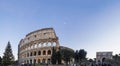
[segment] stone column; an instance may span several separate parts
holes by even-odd
[[[39,43],[37,43],[37,48],[39,48],[38,45],[39,47]]]
[[[43,47],[43,41],[41,44],[41,47]]]
[[[38,62],[38,58],[36,58],[36,65]]]
[[[43,56],[43,50],[39,50],[41,51],[41,56]]]
[[[46,52],[46,57],[48,55],[47,52],[49,50],[45,50]]]

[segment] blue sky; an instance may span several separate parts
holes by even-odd
[[[25,37],[25,35],[32,31],[43,28],[52,27],[55,29],[56,33],[59,38],[60,45],[66,46],[74,49],[75,50],[80,49],[84,49],[88,52],[87,57],[93,58],[96,56],[96,52],[99,51],[113,51],[114,54],[119,53],[120,49],[119,47],[120,45],[120,0],[18,0],[0,0],[0,45],[0,56],[2,56],[8,41],[10,41],[12,46],[13,52],[17,60],[17,47],[20,40],[21,39]]]

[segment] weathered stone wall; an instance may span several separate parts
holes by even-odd
[[[43,29],[42,29],[31,32],[30,33],[26,35],[26,37],[21,40],[18,46],[18,57],[19,63],[49,63],[51,59],[52,49],[53,45],[55,47],[59,47],[59,44],[58,37],[57,37],[55,32],[53,28],[45,28]]]

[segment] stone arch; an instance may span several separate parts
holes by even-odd
[[[37,51],[34,51],[34,55],[35,57],[37,53],[35,52]]]
[[[43,54],[44,55],[46,55],[46,51],[44,49]]]
[[[51,44],[52,43],[48,42],[48,46],[51,46]]]
[[[42,59],[42,63],[45,63],[45,59]]]
[[[38,47],[41,47],[41,43],[40,44],[39,42]]]
[[[33,47],[35,46],[31,45],[31,49],[35,48]]]
[[[36,63],[36,59],[34,59],[34,63]]]
[[[32,56],[33,55],[31,51],[30,56]]]
[[[38,59],[38,63],[41,63],[40,59]]]
[[[35,43],[34,48],[37,48],[37,44],[36,45]]]
[[[38,51],[38,55],[41,55],[41,51]]]
[[[38,35],[34,35],[35,39],[37,36]]]
[[[30,64],[32,64],[32,59],[30,59]]]
[[[49,65],[51,60],[49,59],[48,59],[47,62]]]
[[[50,55],[51,55],[51,50],[48,50],[47,54]]]
[[[44,42],[43,45],[44,48],[46,46],[46,42]]]
[[[103,57],[102,60],[102,62],[105,62],[105,59],[107,58]]]
[[[47,38],[47,33],[44,33],[44,39]]]
[[[56,42],[53,42],[53,46],[56,46]]]
[[[27,57],[29,57],[29,53],[27,53]]]

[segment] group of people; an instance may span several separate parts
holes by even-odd
[[[111,66],[111,64],[91,64],[91,66]]]

